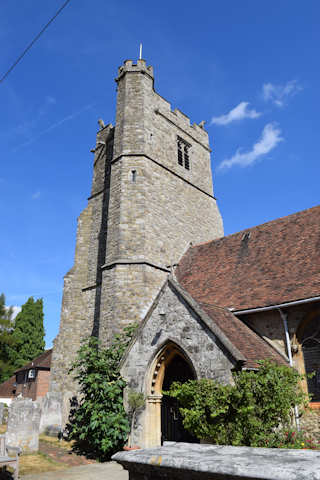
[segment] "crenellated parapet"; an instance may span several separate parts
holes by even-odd
[[[154,104],[154,113],[162,115],[179,128],[183,129],[189,135],[202,144],[207,148],[209,147],[208,134],[204,128],[204,122],[200,122],[200,124],[195,123],[191,123],[190,117],[177,108],[173,109],[170,103],[153,89],[152,90],[153,95],[150,99],[150,103]],[[124,64],[118,68],[118,77],[114,80],[118,83],[128,73],[141,74],[146,75],[154,82],[154,74],[152,66],[147,66],[145,59],[140,59],[135,63],[131,60],[125,60]]]
[[[117,82],[127,73],[141,73],[146,74],[152,78],[153,81],[153,68],[152,66],[148,66],[146,65],[146,61],[144,59],[140,59],[135,63],[134,64],[132,60],[125,60],[124,64],[118,68],[118,77],[114,80]]]
[[[207,150],[211,151],[209,147],[209,140],[207,131],[200,125],[195,123],[191,124],[190,118],[179,109],[171,110],[170,103],[168,109],[168,102],[165,101],[160,97],[159,107],[155,108],[155,113],[161,116],[188,135],[192,139],[199,143],[201,145]]]

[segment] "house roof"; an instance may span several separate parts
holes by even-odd
[[[26,370],[30,368],[50,369],[52,352],[52,349],[48,349],[41,354],[33,360],[17,370],[15,373]],[[10,398],[14,396],[12,391],[15,389],[13,385],[16,381],[16,375],[14,375],[4,382],[0,384],[0,397],[6,398]]]
[[[318,206],[212,241],[191,247],[182,258],[176,270],[176,275],[179,282],[197,302],[211,306],[216,305],[241,310],[269,306],[319,296],[320,292],[320,206]]]
[[[16,376],[14,375],[4,382],[0,384],[0,398],[10,398],[14,397],[13,390],[15,389],[14,384],[16,380]]]
[[[269,359],[279,364],[288,365],[283,356],[279,354],[276,350],[232,313],[226,308],[215,305],[210,305],[203,303],[196,302],[181,286],[171,279],[168,281],[189,304],[229,351],[236,359],[241,361],[242,365],[247,368],[255,368],[258,366],[257,361],[265,359]]]
[[[41,354],[30,362],[25,365],[17,370],[16,372],[25,370],[31,368],[39,368],[50,369],[52,352],[52,349],[48,349]]]

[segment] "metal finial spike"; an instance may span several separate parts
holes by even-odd
[[[139,58],[141,61],[142,57],[142,43],[140,43],[140,47]]]

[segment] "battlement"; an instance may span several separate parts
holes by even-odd
[[[148,66],[146,65],[146,61],[144,59],[140,59],[135,63],[134,64],[132,60],[125,60],[123,65],[118,68],[118,76],[115,80],[117,83],[126,73],[137,72],[143,73],[149,75],[153,80],[153,68],[152,66]]]
[[[195,123],[191,124],[190,117],[177,108],[176,107],[173,111],[170,103],[160,95],[156,92],[155,92],[157,100],[156,104],[155,113],[164,117],[170,122],[188,133],[191,137],[195,137],[199,142],[204,144],[208,149],[208,134],[204,127],[204,121],[199,124]]]
[[[149,105],[153,105],[154,112],[165,118],[177,127],[185,131],[190,137],[194,138],[208,149],[209,145],[208,133],[204,128],[204,120],[198,124],[196,123],[191,124],[189,117],[177,108],[173,110],[170,103],[152,88],[148,93],[149,97]],[[135,63],[129,59],[124,61],[123,65],[118,68],[118,76],[116,79],[117,84],[127,73],[141,73],[154,81],[154,76],[153,67],[146,64],[146,60],[140,59]]]

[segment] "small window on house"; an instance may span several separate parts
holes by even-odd
[[[188,170],[190,170],[190,156],[189,152],[190,146],[187,142],[180,137],[179,138],[178,136],[177,141],[177,142],[178,164]]]
[[[35,379],[36,375],[36,373],[35,369],[30,369],[28,372],[28,379],[31,380]]]
[[[136,170],[132,170],[131,173],[131,179],[134,184],[136,181],[136,177],[137,173]]]

